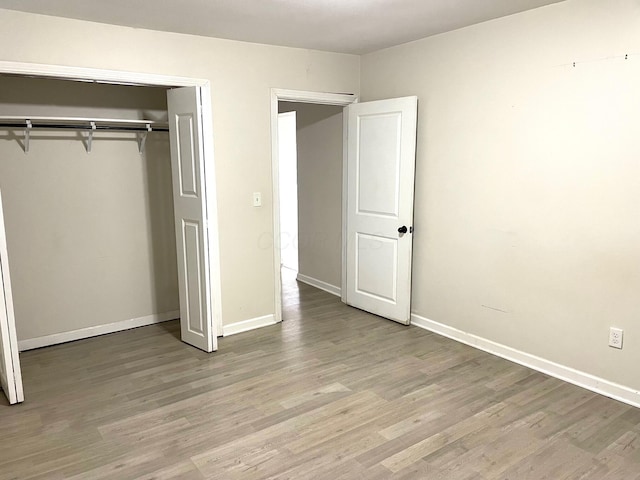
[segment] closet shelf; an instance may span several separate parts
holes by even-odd
[[[137,133],[138,146],[141,154],[143,153],[148,132],[169,132],[168,123],[148,120],[113,119],[99,118],[61,117],[25,116],[21,117],[9,116],[0,116],[0,128],[11,129],[24,129],[24,150],[26,154],[29,150],[30,134],[34,129],[43,130],[68,130],[87,131],[88,135],[86,144],[87,152],[91,152],[93,136],[96,131],[109,131],[132,132]]]

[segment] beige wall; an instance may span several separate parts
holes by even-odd
[[[640,3],[630,0],[572,0],[367,55],[362,58],[362,100],[417,94],[420,98],[416,188],[413,311],[424,317],[636,389],[640,388],[640,301],[640,215],[639,115],[640,111]],[[607,347],[609,326],[624,328],[626,345],[622,351]],[[633,53],[629,60],[614,57]]]
[[[0,128],[0,187],[2,191],[18,338],[23,340],[151,315],[179,310],[168,133],[153,133],[149,135],[144,156],[139,154],[135,134],[96,133],[90,155],[76,131],[54,132],[33,132],[28,155],[21,149],[22,133]],[[0,115],[83,116],[101,118],[166,118],[166,92],[162,89],[140,88],[23,78],[0,77]]]
[[[296,111],[297,125],[298,205],[299,273],[337,287],[341,287],[342,251],[341,253],[342,217],[343,120],[342,107],[310,104],[280,102],[280,112]]]
[[[359,93],[359,57],[355,56],[271,46],[105,25],[73,20],[0,10],[0,60],[68,65],[203,78],[211,80],[215,155],[220,232],[223,323],[228,324],[274,313],[274,278],[273,249],[268,239],[272,237],[270,114],[270,91],[272,87],[315,91]],[[252,208],[252,191],[263,194],[263,208]]]

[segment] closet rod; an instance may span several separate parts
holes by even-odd
[[[54,130],[59,129],[72,130],[103,131],[107,130],[114,131],[149,132],[147,131],[160,132],[169,132],[169,127],[164,127],[152,126],[150,130],[143,126],[138,127],[134,126],[120,126],[100,125],[96,123],[95,129],[89,125],[77,125],[55,124],[40,125],[36,123],[32,123],[30,128],[42,130]],[[26,123],[10,123],[0,122],[0,128],[23,129],[26,127]]]
[[[165,132],[169,131],[168,123],[147,120],[112,119],[88,118],[68,117],[12,117],[0,116],[0,128],[35,129],[42,129],[94,130],[128,131],[139,132],[160,131]]]
[[[22,117],[0,116],[0,128],[17,129],[24,129],[24,138],[23,147],[26,154],[29,150],[31,134],[34,129],[45,130],[72,130],[89,132],[86,141],[87,153],[91,152],[93,136],[96,131],[108,131],[135,132],[137,137],[139,152],[144,153],[145,146],[148,133],[156,131],[163,132],[169,132],[168,123],[146,120],[66,117]]]

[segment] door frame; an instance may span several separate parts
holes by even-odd
[[[137,86],[158,87],[196,87],[201,90],[202,100],[202,121],[203,125],[202,146],[206,158],[210,159],[211,164],[205,170],[205,183],[207,210],[207,226],[209,230],[209,266],[213,324],[213,332],[215,336],[222,336],[222,323],[219,236],[217,205],[217,188],[215,173],[215,161],[213,145],[213,130],[211,92],[211,83],[205,79],[136,72],[45,64],[4,61],[0,61],[0,74],[38,77],[63,80]]]
[[[347,106],[358,102],[358,96],[354,94],[343,94],[271,88],[271,109],[272,187],[273,232],[274,284],[275,323],[282,322],[282,282],[281,278],[280,225],[279,151],[278,138],[278,103],[282,101],[322,105]],[[343,192],[342,205],[342,285],[346,285],[346,190],[347,186],[346,179],[346,152],[347,144],[346,131],[346,116],[343,114],[343,177],[342,188]],[[346,288],[341,288],[341,301],[346,302]]]

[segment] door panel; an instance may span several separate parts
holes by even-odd
[[[397,218],[398,214],[399,190],[400,140],[401,116],[400,112],[391,114],[362,116],[358,117],[359,151],[356,157],[357,161],[356,186],[358,190],[358,212]]]
[[[13,307],[7,248],[1,194],[0,197],[0,385],[10,404],[24,402],[24,397],[15,323],[15,317]]]
[[[397,273],[397,241],[379,236],[357,233],[356,240],[356,293],[363,294],[385,301],[393,302],[397,301],[397,285],[395,281]]]
[[[349,105],[347,109],[348,116],[347,131],[347,289],[346,302],[351,305],[408,325],[410,317],[412,234],[417,107],[417,96]],[[397,230],[405,225],[408,231],[403,234]]]
[[[207,204],[204,185],[205,159],[202,137],[202,106],[200,89],[194,86],[169,90],[167,94],[168,102],[174,206],[176,233],[181,324],[181,336],[183,341],[200,349],[209,352],[217,349],[217,339],[212,319],[209,254],[209,244],[207,224]]]
[[[182,231],[183,235],[182,242],[185,247],[183,251],[184,259],[184,274],[186,281],[186,290],[187,306],[186,310],[187,314],[186,323],[187,328],[190,333],[198,335],[203,335],[205,330],[204,322],[206,318],[206,314],[202,310],[205,303],[203,296],[203,289],[206,288],[202,283],[202,273],[199,268],[202,263],[200,255],[201,250],[199,240],[202,235],[199,222],[183,221],[183,226]],[[193,252],[193,254],[187,254],[187,252]]]
[[[194,130],[194,117],[192,113],[180,114],[176,115],[177,131],[177,142],[179,146],[178,152],[179,156],[177,164],[181,190],[179,194],[183,197],[187,197],[198,198],[198,189],[197,185],[198,181],[197,175],[198,169],[196,164],[197,160],[197,154],[194,150],[197,140]]]

